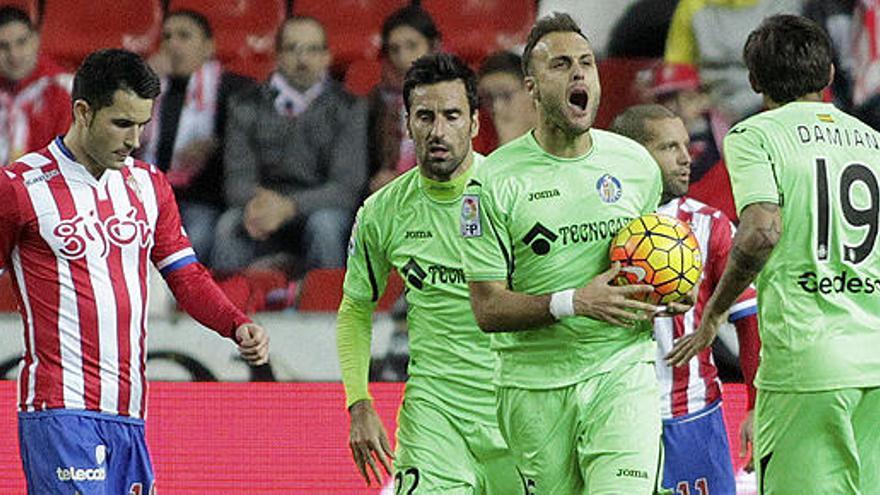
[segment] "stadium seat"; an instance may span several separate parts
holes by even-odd
[[[375,57],[371,58],[354,60],[347,68],[345,74],[345,86],[351,93],[360,96],[366,96],[375,85],[380,81],[382,70],[382,63]]]
[[[299,288],[299,292],[295,306],[300,311],[329,312],[337,310],[342,298],[342,289],[345,271],[341,269],[313,269],[306,274]]]
[[[287,0],[238,0],[225,3],[223,9],[212,0],[169,0],[168,11],[184,9],[196,11],[204,15],[210,23],[214,32],[217,56],[226,69],[261,80],[265,79],[274,68],[275,46],[275,37],[278,29],[287,15]]]
[[[161,36],[162,0],[115,0],[111,2],[103,2],[92,0],[51,0],[45,2],[42,14],[41,40],[43,49],[58,62],[71,69],[75,69],[85,56],[91,52],[101,48],[118,47],[125,48],[140,54],[146,54],[156,47]]]
[[[643,102],[636,83],[641,72],[654,66],[660,60],[651,58],[608,58],[599,61],[598,68],[602,91],[601,101],[594,126],[598,128],[605,129],[610,125],[614,117],[630,105],[638,104]]]
[[[435,20],[442,35],[443,48],[457,54],[476,66],[488,54],[498,50],[510,49],[524,42],[536,16],[536,2],[532,0],[422,0],[421,5]]]
[[[39,0],[2,0],[0,3],[0,7],[5,7],[7,6],[16,7],[27,13],[34,24],[38,24],[39,20]]]
[[[295,306],[298,311],[311,312],[336,312],[342,299],[342,289],[346,270],[340,269],[313,269],[307,273],[301,285]],[[377,311],[388,311],[403,291],[403,280],[394,272],[389,276],[386,289],[377,306]]]
[[[385,18],[394,11],[408,4],[408,0],[337,0],[330,8],[326,0],[293,0],[292,9],[294,14],[314,17],[324,25],[327,31],[330,48],[334,58],[334,65],[344,67],[359,59],[375,60],[381,46],[381,27]]]

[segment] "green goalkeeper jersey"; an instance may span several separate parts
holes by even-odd
[[[583,156],[570,159],[553,156],[543,150],[530,132],[500,148],[486,159],[480,178],[471,181],[464,194],[460,224],[464,241],[465,274],[470,281],[505,281],[513,291],[538,295],[582,286],[610,267],[608,250],[613,236],[633,218],[655,210],[661,197],[662,185],[659,168],[647,151],[632,140],[604,131],[592,129],[592,149]],[[569,317],[546,327],[516,332],[492,334],[492,347],[500,357],[494,380],[498,385],[535,389],[547,389],[567,386],[624,364],[654,360],[656,351],[649,324],[627,329],[586,317]]]
[[[736,125],[725,138],[724,151],[738,211],[755,202],[768,202],[780,205],[783,225],[781,238],[757,280],[760,331],[762,343],[761,362],[756,381],[757,387],[777,391],[812,391],[880,385],[880,257],[877,240],[880,229],[880,137],[872,128],[826,103],[793,102],[771,111],[760,113]]]
[[[344,293],[356,301],[377,301],[384,290],[390,270],[397,270],[405,282],[410,357],[408,370],[410,377],[406,387],[406,399],[422,398],[443,405],[446,410],[462,419],[495,424],[495,400],[491,377],[495,358],[489,348],[489,337],[478,328],[470,306],[468,290],[460,257],[459,215],[462,190],[466,181],[476,174],[484,157],[474,153],[474,163],[465,173],[445,184],[424,179],[417,167],[405,173],[367,199],[358,213],[349,249],[348,270],[345,277]]]

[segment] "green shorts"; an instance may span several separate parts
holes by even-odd
[[[522,490],[513,459],[496,425],[478,423],[453,417],[428,401],[417,399],[405,399],[398,414],[397,446],[394,460],[395,478],[395,495],[499,495],[520,494]]]
[[[652,362],[630,364],[567,387],[547,390],[532,390],[504,387],[498,389],[499,426],[516,458],[523,485],[528,489],[517,492],[532,495],[573,495],[590,494],[651,495],[659,488],[661,423],[658,387]]]
[[[760,390],[755,408],[756,448],[759,494],[766,495],[858,494],[863,495],[880,495],[880,387],[865,389],[845,389],[821,392],[784,393]]]

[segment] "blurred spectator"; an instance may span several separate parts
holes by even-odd
[[[234,96],[230,104],[224,160],[226,170],[225,195],[230,208],[218,220],[213,255],[213,267],[223,272],[252,266],[279,268],[293,276],[301,275],[302,269],[344,267],[345,250],[354,209],[361,196],[366,178],[366,107],[326,75],[332,60],[323,26],[313,18],[293,17],[280,27],[277,39],[277,69],[264,84]]]
[[[804,8],[804,15],[823,27],[830,37],[834,51],[835,76],[831,86],[834,104],[842,110],[848,112],[852,111],[852,93],[854,60],[853,39],[855,31],[853,23],[853,14],[858,0],[808,0]]]
[[[224,209],[223,192],[223,150],[228,99],[235,93],[250,85],[250,79],[223,70],[214,56],[213,31],[206,17],[200,13],[189,10],[177,10],[168,13],[163,24],[163,34],[160,52],[150,61],[162,76],[162,91],[153,108],[153,117],[143,135],[143,160],[156,165],[165,172],[176,193],[183,225],[199,258],[207,264],[210,259],[216,221]]]
[[[766,16],[782,13],[801,14],[803,0],[680,0],[674,14],[668,35],[664,60],[668,63],[683,63],[697,66],[702,80],[706,85],[714,102],[735,122],[760,110],[762,103],[761,96],[753,92],[749,83],[747,70],[742,58],[742,48],[748,35]]]
[[[369,166],[370,172],[369,193],[374,192],[401,173],[415,166],[415,154],[413,142],[407,135],[402,92],[403,77],[413,61],[421,56],[439,49],[441,36],[431,16],[419,7],[407,6],[394,12],[384,21],[381,34],[383,63],[381,80],[369,94]]]
[[[520,56],[510,52],[503,51],[489,55],[480,66],[478,86],[482,110],[489,112],[497,137],[497,146],[502,145],[525,133],[534,127],[536,118],[534,105],[531,97],[526,89],[523,81],[522,60]]]
[[[854,41],[852,51],[854,59],[853,70],[853,84],[852,101],[855,114],[867,124],[876,129],[880,129],[880,31],[880,17],[880,0],[858,0],[856,4],[853,19]]]
[[[64,134],[69,126],[72,118],[70,94],[72,83],[72,76],[46,57],[39,54],[40,38],[29,16],[23,11],[15,7],[5,6],[0,9],[0,166],[10,163],[26,152],[46,146],[55,136]]]
[[[679,0],[639,0],[628,8],[618,20],[611,32],[607,50],[608,57],[644,58],[662,58],[665,50],[666,40],[673,14]]]
[[[689,196],[721,210],[730,218],[736,222],[736,211],[733,201],[729,177],[721,155],[721,146],[723,138],[730,127],[729,123],[713,104],[711,99],[702,84],[696,67],[686,64],[661,64],[656,66],[652,72],[650,94],[653,101],[666,107],[682,119],[688,131],[690,139],[689,151],[692,161],[690,176]]]
[[[614,27],[621,16],[635,0],[618,0],[614,1],[600,0],[539,0],[538,5],[537,18],[539,19],[555,12],[564,12],[571,16],[577,24],[584,27],[584,32],[588,37],[594,52],[599,58],[604,57]]]

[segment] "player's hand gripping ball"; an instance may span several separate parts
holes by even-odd
[[[702,260],[698,242],[687,223],[666,215],[654,214],[646,214],[632,221],[618,232],[612,242],[610,250],[611,262],[617,261],[621,262],[621,270],[614,282],[619,285],[642,283],[652,285],[655,290],[646,299],[653,304],[665,304],[676,301],[686,295],[698,282],[702,268]]]

